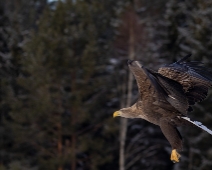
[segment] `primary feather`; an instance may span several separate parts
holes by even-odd
[[[203,67],[201,62],[195,61],[188,62],[184,61],[191,55],[188,55],[182,59],[172,64],[164,66],[159,68],[158,72],[162,75],[178,82],[181,84],[187,97],[190,106],[195,104],[197,102],[203,101],[206,97],[208,93],[208,89],[212,86],[212,71],[204,67]]]

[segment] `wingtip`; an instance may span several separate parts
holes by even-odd
[[[127,62],[128,65],[132,63],[134,60],[132,60],[128,59]]]
[[[187,54],[187,55],[176,62],[176,63],[180,63],[188,59],[192,54]]]

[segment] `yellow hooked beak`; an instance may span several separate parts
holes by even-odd
[[[113,117],[121,116],[120,115],[120,111],[117,111],[113,113]]]

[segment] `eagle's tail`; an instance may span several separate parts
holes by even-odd
[[[191,119],[187,117],[180,117],[192,124],[198,127],[212,135],[212,131],[202,124],[201,122],[189,120]]]

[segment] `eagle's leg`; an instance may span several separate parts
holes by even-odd
[[[176,151],[178,150],[182,150],[182,138],[179,132],[175,126],[170,123],[170,122],[165,119],[161,119],[160,122],[160,127],[163,133],[169,142],[171,144],[172,148],[171,158],[170,158],[174,163],[179,162],[180,154]]]
[[[175,163],[179,162],[180,154],[175,150],[177,149],[173,149],[171,153],[171,158],[170,158],[173,163]]]

